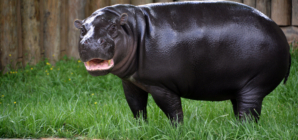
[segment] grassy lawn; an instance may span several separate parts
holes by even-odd
[[[0,138],[30,138],[53,137],[82,139],[83,138],[118,139],[230,139],[298,139],[298,51],[292,52],[292,64],[290,77],[286,85],[281,84],[269,95],[264,99],[261,118],[258,124],[254,123],[239,123],[234,117],[230,101],[214,102],[187,100],[187,98],[182,100],[184,115],[184,124],[177,127],[172,127],[164,114],[156,105],[150,95],[147,108],[148,110],[148,123],[134,119],[125,99],[122,88],[120,79],[110,74],[102,77],[93,77],[88,74],[84,67],[82,62],[75,60],[61,60],[54,67],[46,62],[42,62],[35,66],[28,66],[22,70],[12,71],[4,75],[0,75]]]

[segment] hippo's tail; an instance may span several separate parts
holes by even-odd
[[[288,70],[285,76],[284,80],[284,84],[286,84],[286,82],[287,82],[290,71],[291,63],[291,55],[289,55],[289,65]]]

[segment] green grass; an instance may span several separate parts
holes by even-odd
[[[290,77],[286,85],[281,84],[269,95],[264,99],[261,118],[258,124],[254,123],[240,123],[236,121],[232,111],[232,104],[228,101],[216,102],[198,101],[182,99],[184,115],[184,124],[172,127],[164,114],[156,105],[151,96],[149,97],[148,110],[148,123],[141,120],[138,121],[134,119],[125,99],[121,85],[121,80],[115,76],[111,75],[100,77],[92,77],[86,71],[82,63],[75,60],[63,60],[58,62],[54,67],[45,62],[42,62],[35,66],[28,66],[21,70],[8,72],[8,74],[0,75],[0,138],[27,138],[58,137],[80,139],[87,138],[116,139],[288,139],[298,139],[298,68],[298,51],[292,52],[292,64]]]

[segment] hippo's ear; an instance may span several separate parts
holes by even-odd
[[[122,13],[124,14],[121,14],[120,19],[120,25],[122,25],[126,24],[126,23],[128,19],[128,15],[126,13]]]
[[[76,28],[81,29],[82,27],[82,21],[80,20],[75,20],[74,24]]]

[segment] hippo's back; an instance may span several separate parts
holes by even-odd
[[[223,100],[233,98],[236,93],[241,91],[252,79],[259,76],[259,88],[268,89],[267,93],[276,87],[285,76],[289,65],[289,46],[283,33],[279,27],[270,19],[260,12],[253,8],[240,4],[232,2],[184,2],[182,3],[159,4],[145,5],[139,7],[144,14],[145,24],[146,28],[145,33],[145,46],[140,49],[140,56],[142,61],[139,62],[142,67],[139,71],[140,79],[147,79],[147,81],[159,81],[156,86],[161,86],[166,87],[183,97],[195,99],[208,100]]]
[[[193,26],[203,27],[213,24],[210,26],[218,26],[227,24],[233,22],[250,22],[256,18],[259,20],[268,20],[268,22],[273,22],[272,20],[262,13],[255,9],[246,5],[234,2],[225,2],[221,1],[219,2],[184,2],[166,3],[152,4],[140,6],[139,7],[143,12],[146,17],[148,22],[149,22],[148,26],[155,26],[159,27],[168,26],[177,31],[184,31],[188,28],[193,28]]]

